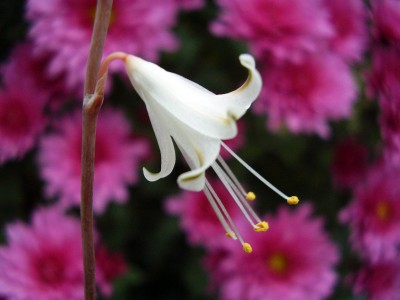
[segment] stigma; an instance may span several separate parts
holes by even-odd
[[[246,191],[220,154],[217,159],[211,166],[216,175],[217,175],[231,196],[230,199],[221,199],[216,192],[209,181],[206,179],[203,191],[205,195],[216,214],[220,222],[226,233],[227,237],[240,242],[245,253],[249,254],[253,252],[251,245],[244,240],[228,211],[224,204],[225,201],[234,201],[254,231],[258,233],[268,231],[269,227],[269,223],[261,219],[253,209],[249,202],[253,202],[256,198],[256,194],[251,191]],[[251,173],[272,190],[285,199],[289,205],[295,205],[299,203],[298,197],[294,196],[287,196],[263,177],[251,167],[235,153],[224,143],[221,140],[221,145],[241,164]]]

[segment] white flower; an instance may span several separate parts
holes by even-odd
[[[150,181],[155,181],[170,174],[175,164],[175,155],[173,139],[189,164],[191,171],[181,174],[178,178],[178,183],[181,188],[196,191],[203,190],[205,183],[204,173],[218,157],[221,140],[230,139],[236,136],[237,132],[236,122],[246,111],[259,94],[262,86],[261,77],[256,69],[253,57],[248,54],[242,54],[239,61],[249,72],[248,80],[238,89],[228,94],[217,95],[194,83],[176,74],[168,72],[156,65],[134,56],[127,56],[125,62],[129,77],[135,89],[146,104],[149,115],[161,152],[161,169],[159,173],[152,173],[144,168],[144,176]]]
[[[181,188],[194,191],[204,191],[229,237],[239,240],[247,253],[251,253],[251,246],[243,240],[224,205],[205,176],[205,172],[210,166],[224,184],[234,200],[250,223],[257,232],[267,231],[268,223],[259,219],[247,201],[256,199],[254,193],[246,192],[233,173],[219,154],[221,145],[258,178],[292,204],[298,203],[297,197],[288,197],[263,178],[227,147],[222,140],[230,139],[236,136],[237,132],[236,121],[243,116],[252,103],[258,96],[262,87],[262,81],[259,73],[256,69],[254,58],[248,54],[242,54],[239,58],[240,62],[248,71],[248,77],[244,84],[235,91],[225,94],[217,95],[198,85],[176,74],[167,71],[152,63],[131,55],[117,53],[109,59],[118,58],[123,59],[131,82],[139,95],[144,101],[157,139],[161,154],[161,170],[157,173],[152,173],[144,168],[144,176],[150,181],[155,181],[170,174],[173,169],[176,160],[173,139],[188,163],[191,170],[182,174],[178,178],[178,183]]]

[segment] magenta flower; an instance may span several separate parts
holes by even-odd
[[[0,295],[5,295],[6,299],[43,300],[83,300],[84,296],[83,287],[83,271],[80,223],[78,218],[66,216],[56,207],[38,209],[33,215],[31,224],[25,224],[19,221],[7,226],[6,233],[8,244],[0,247]],[[103,264],[98,262],[99,278],[104,280],[97,280],[100,291],[105,291],[108,295],[112,292],[109,280],[103,276]],[[112,256],[108,256],[109,264],[120,264],[121,260]],[[104,248],[100,244],[97,248]]]
[[[82,255],[79,220],[64,216],[56,209],[39,209],[33,216],[31,226],[18,221],[8,226],[6,232],[8,240],[8,245],[0,247],[0,294],[6,295],[8,299],[39,299],[44,300],[83,299],[83,274]]]
[[[199,9],[204,7],[205,3],[205,1],[203,0],[177,0],[180,4],[183,10],[194,10]]]
[[[263,72],[264,87],[259,101],[255,103],[254,110],[258,113],[266,113],[268,117],[268,124],[271,130],[277,131],[281,125],[285,125],[293,133],[316,133],[325,138],[329,136],[330,132],[328,121],[342,119],[350,116],[353,104],[356,99],[356,86],[349,68],[340,58],[331,54],[310,56],[303,64],[295,64],[287,62],[283,63],[272,62]]]
[[[400,50],[395,47],[388,47],[386,48],[377,46],[373,48],[371,69],[367,75],[368,91],[371,94],[385,95],[389,94],[391,96],[398,94],[399,92],[400,75],[398,71],[400,67]]]
[[[333,156],[331,164],[332,177],[334,185],[341,189],[346,188],[354,188],[363,177],[367,170],[367,162],[368,156],[367,147],[352,137],[348,137],[340,142],[336,147]]]
[[[109,297],[112,293],[112,284],[114,280],[123,274],[128,271],[128,267],[122,254],[117,252],[110,252],[105,246],[99,245],[96,250],[96,280],[100,287],[101,285],[101,291],[103,295]]]
[[[210,270],[214,283],[220,286],[221,299],[237,300],[280,299],[290,300],[307,299],[323,299],[332,293],[337,276],[334,269],[339,257],[337,249],[324,231],[322,219],[311,217],[311,207],[305,203],[293,211],[286,207],[282,207],[275,216],[266,217],[270,225],[269,231],[265,233],[246,232],[255,246],[252,255],[245,254],[236,247],[231,247],[227,245],[206,263],[214,268]]]
[[[400,294],[400,264],[398,258],[397,259],[380,262],[363,267],[355,276],[353,289],[354,293],[358,295],[361,294],[366,295],[369,300],[396,300]]]
[[[149,151],[147,141],[132,137],[130,125],[121,112],[105,108],[100,114],[97,126],[96,141],[95,170],[93,207],[96,213],[103,213],[108,203],[112,201],[123,203],[128,199],[128,186],[138,181],[139,164]],[[38,158],[41,174],[46,184],[45,190],[48,197],[60,196],[60,205],[64,208],[79,205],[80,201],[81,144],[81,113],[77,111],[73,114],[62,119],[56,125],[56,130],[43,138],[40,145]]]
[[[361,256],[373,262],[384,259],[392,259],[397,255],[400,244],[400,204],[398,197],[400,191],[399,180],[399,172],[398,168],[378,166],[371,169],[366,180],[361,183],[356,190],[352,201],[340,214],[340,220],[349,225],[351,231],[350,238],[353,248],[361,254]]]
[[[381,131],[381,133],[383,140],[383,152],[384,158],[387,164],[390,164],[400,166],[400,98],[400,88],[398,87],[392,94],[388,93],[382,96],[379,103],[381,110],[381,114],[379,119]]]
[[[45,96],[32,87],[30,88],[23,83],[20,85],[16,82],[11,85],[6,86],[4,89],[0,89],[0,164],[13,159],[20,159],[30,150],[34,147],[39,135],[41,134],[45,127],[46,123],[43,110],[44,105],[43,101]]]
[[[179,195],[171,197],[166,201],[166,211],[170,214],[176,215],[180,217],[180,225],[186,234],[189,241],[192,245],[200,245],[205,246],[211,249],[218,248],[220,245],[225,233],[221,224],[207,198],[203,192],[194,192],[184,190]],[[242,215],[240,210],[221,181],[210,180],[210,184],[213,186],[215,191],[219,196],[222,201],[227,199],[231,201],[224,201],[224,205],[234,221],[235,220]]]
[[[351,62],[358,61],[362,58],[362,54],[365,48],[368,36],[366,21],[367,12],[366,11],[366,7],[362,0],[325,0],[325,4],[329,12],[331,24],[333,25],[335,33],[331,41],[331,44],[334,51],[347,61]]]
[[[49,55],[35,55],[33,50],[34,46],[30,41],[28,41],[16,46],[13,50],[6,64],[3,65],[1,69],[5,85],[12,85],[17,86],[21,89],[28,91],[32,94],[32,88],[35,88],[35,94],[39,93],[43,103],[47,103],[51,100],[52,104],[58,104],[63,97],[68,96],[70,97],[78,94],[81,98],[82,90],[76,91],[73,93],[68,92],[64,89],[62,76],[49,76],[44,70],[48,64],[50,59]]]
[[[67,88],[79,88],[83,83],[85,69],[96,5],[96,0],[49,0],[41,1],[29,0],[27,6],[26,16],[31,23],[30,37],[35,41],[36,53],[47,53],[54,56],[47,69],[49,76],[58,76],[65,73]],[[105,56],[116,51],[122,51],[140,56],[150,60],[157,60],[161,50],[171,51],[177,48],[177,40],[171,30],[176,21],[179,5],[176,0],[156,0],[152,1],[142,0],[116,0],[113,4],[111,19],[104,51]],[[112,64],[109,71],[113,73],[123,70],[124,66],[120,64]]]
[[[372,14],[373,34],[377,40],[384,40],[382,41],[396,44],[396,43],[400,42],[400,5],[399,1],[395,0],[371,0],[372,6]]]
[[[243,40],[248,43],[256,56],[272,56],[277,59],[287,59],[298,62],[304,59],[306,54],[319,52],[320,50],[325,48],[327,41],[334,35],[334,30],[329,21],[328,13],[321,0],[310,0],[308,1],[296,0],[219,0],[217,2],[221,8],[219,19],[214,22],[211,27],[212,32],[217,35],[227,37]]]

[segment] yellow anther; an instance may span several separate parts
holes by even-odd
[[[252,248],[250,244],[248,243],[244,243],[243,245],[243,249],[245,253],[249,254],[252,253]]]
[[[287,199],[287,203],[290,205],[295,205],[299,203],[299,200],[297,196],[292,196]]]
[[[232,239],[236,239],[236,234],[232,231],[230,231],[225,234],[226,236],[227,237]]]
[[[252,229],[256,232],[264,232],[268,230],[269,228],[269,224],[267,223],[269,222],[263,221],[255,225],[256,226]]]
[[[253,201],[257,198],[256,197],[255,193],[250,191],[250,192],[247,193],[246,198],[248,201]]]

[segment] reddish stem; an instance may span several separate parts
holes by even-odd
[[[96,300],[95,267],[94,233],[93,220],[93,189],[94,169],[95,147],[97,117],[103,101],[103,90],[105,78],[98,78],[102,55],[110,19],[112,6],[112,0],[98,0],[97,5],[93,31],[89,53],[86,73],[82,115],[82,160],[81,165],[82,169],[81,174],[81,223],[83,254],[84,270],[84,288],[85,300]]]

